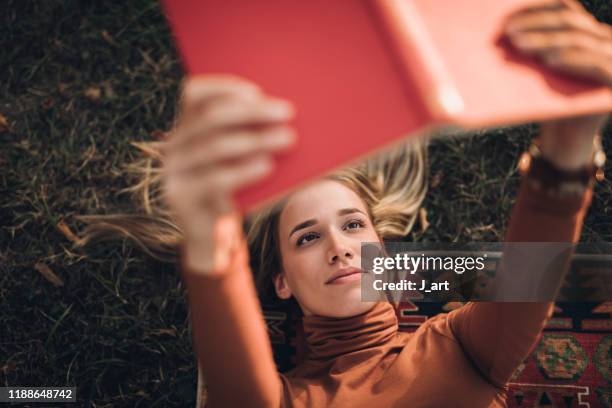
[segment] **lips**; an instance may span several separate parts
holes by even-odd
[[[324,283],[327,284],[341,283],[345,281],[352,280],[350,277],[355,278],[363,272],[363,270],[358,268],[352,267],[347,267],[349,268],[344,268],[337,271]]]

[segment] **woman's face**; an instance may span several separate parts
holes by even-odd
[[[290,196],[280,216],[279,233],[280,250],[282,257],[282,271],[274,280],[277,295],[284,300],[294,295],[304,314],[334,317],[347,317],[366,312],[373,306],[373,302],[361,302],[361,244],[365,242],[380,242],[369,217],[366,205],[356,193],[339,182],[328,180],[323,180],[309,185]]]

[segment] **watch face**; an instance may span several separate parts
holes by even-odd
[[[525,175],[529,169],[531,165],[532,158],[530,153],[526,151],[524,152],[523,152],[519,160],[517,167],[518,170],[521,175]]]
[[[606,156],[604,151],[600,148],[594,153],[593,161],[594,165],[599,168],[603,168],[605,164],[606,160]]]

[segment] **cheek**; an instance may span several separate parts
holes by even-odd
[[[380,238],[377,233],[375,229],[371,224],[366,232],[365,237],[362,241],[371,242],[381,242]]]
[[[319,251],[314,248],[310,248],[308,251],[295,251],[284,264],[286,278],[289,285],[293,292],[299,292],[304,288],[315,287],[319,281],[318,271],[320,271],[324,259]]]

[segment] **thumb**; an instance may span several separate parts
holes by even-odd
[[[244,239],[244,233],[242,227],[242,216],[237,210],[220,216],[215,223],[213,230],[213,237],[215,249],[215,269],[220,270],[226,270],[229,266],[232,260],[238,252],[241,244]]]

